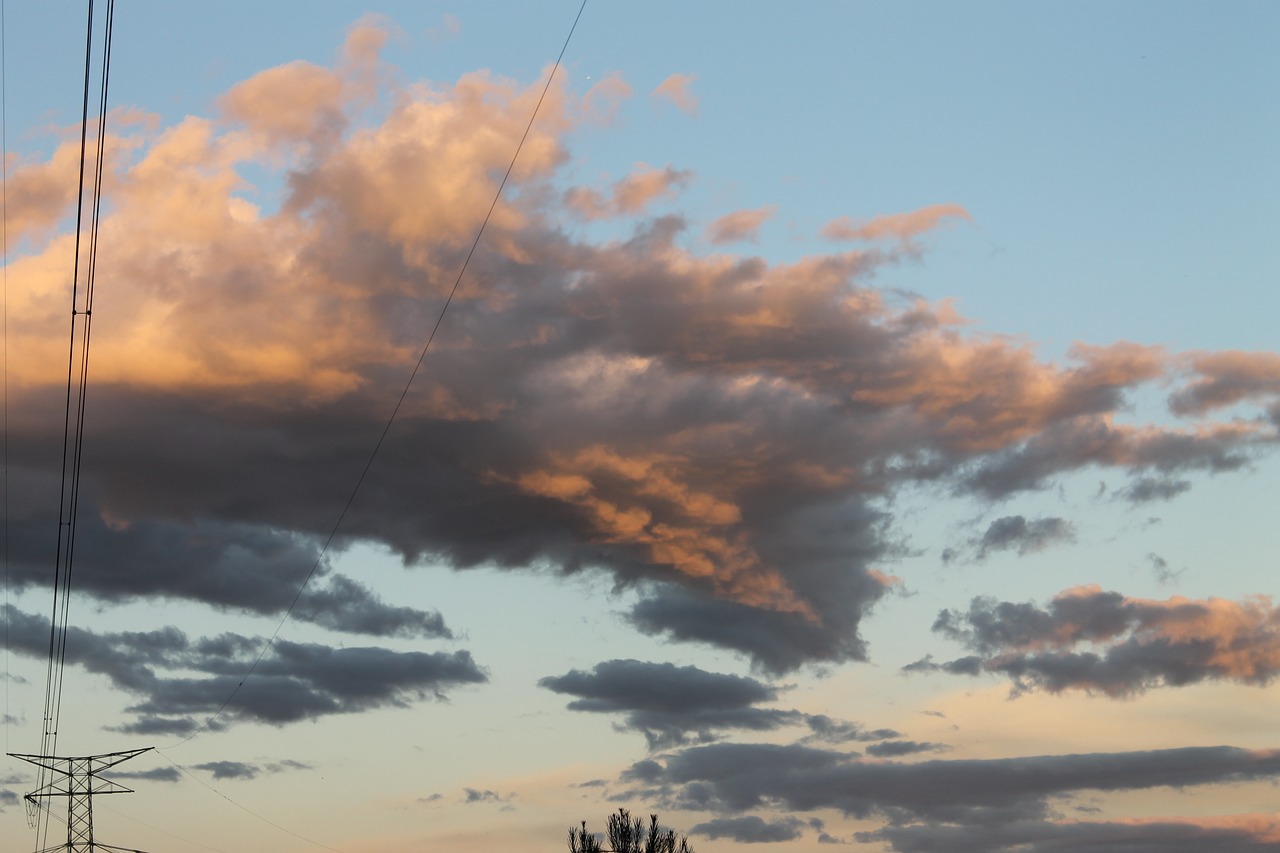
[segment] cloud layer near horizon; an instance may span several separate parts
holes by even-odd
[[[1058,476],[1100,467],[1130,478],[1131,497],[1180,490],[1188,473],[1237,469],[1277,440],[1280,364],[1271,353],[1175,353],[1132,343],[1075,347],[1062,365],[1039,360],[1030,344],[969,331],[950,306],[884,293],[871,285],[877,270],[917,259],[932,227],[969,218],[955,203],[833,224],[828,235],[860,246],[789,263],[688,250],[683,218],[647,216],[645,206],[697,177],[676,168],[642,169],[608,187],[563,187],[572,131],[606,118],[627,87],[612,77],[581,97],[553,86],[427,361],[342,529],[342,539],[378,542],[414,562],[599,571],[643,594],[630,619],[643,632],[735,650],[766,672],[866,658],[859,623],[892,584],[879,566],[894,554],[895,532],[882,500],[906,484],[926,483],[986,501],[1046,487]],[[449,292],[540,90],[477,73],[450,84],[395,84],[380,63],[381,29],[357,26],[333,69],[299,61],[263,72],[228,91],[217,115],[163,127],[135,115],[114,123],[100,258],[83,515],[99,541],[77,573],[79,587],[102,597],[173,596],[262,612],[304,576],[347,497]],[[56,435],[71,238],[48,232],[70,203],[45,179],[70,167],[63,148],[48,162],[18,166],[12,204],[28,250],[11,265],[15,474],[34,484],[31,512],[48,507],[56,480]],[[372,634],[448,636],[440,614],[390,606],[336,574],[300,614],[324,626]],[[1169,419],[1137,426],[1117,419],[1138,389],[1168,387]],[[1032,524],[1018,536],[993,536],[987,547],[1029,550],[1068,533]],[[596,242],[573,236],[564,223],[583,216],[610,221],[620,237]],[[21,583],[41,583],[44,557],[33,531],[14,572]],[[725,239],[750,235],[759,222],[739,217],[714,232]],[[257,188],[245,176],[264,172],[272,178]]]
[[[1221,849],[1235,851],[1271,850],[1280,838],[1274,815],[1112,821],[1064,819],[1063,813],[1081,793],[1138,791],[1169,786],[1181,787],[1269,780],[1280,774],[1280,756],[1274,751],[1252,751],[1227,747],[1205,747],[1107,753],[905,762],[866,760],[841,752],[798,745],[735,743],[691,747],[636,763],[619,777],[627,795],[674,808],[710,811],[728,816],[761,809],[778,810],[789,816],[771,824],[758,817],[716,820],[698,828],[711,837],[730,835],[745,840],[751,835],[798,837],[802,826],[793,816],[829,809],[857,819],[878,818],[887,821],[880,830],[855,833],[854,840],[863,843],[883,842],[904,853],[932,851],[1077,850],[1113,849],[1108,843],[1139,851]],[[832,841],[817,823],[819,842]]]

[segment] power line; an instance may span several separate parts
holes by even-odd
[[[309,582],[317,572],[364,482],[398,415],[460,285],[516,163],[556,74],[588,1],[583,0],[511,159],[454,282],[415,364],[358,478],[311,568],[275,629],[245,674],[217,710],[194,732],[169,748],[177,748],[192,740],[207,730],[210,725],[221,716],[269,651],[300,600]]]
[[[93,301],[103,178],[107,97],[109,87],[111,44],[115,0],[107,0],[94,158],[83,290],[81,295],[82,242],[85,232],[85,191],[88,162],[88,127],[95,28],[93,0],[88,0],[76,215],[76,227],[71,294],[71,312],[58,525],[53,582],[52,607],[40,754],[51,757],[56,750],[65,670],[69,606],[82,463]],[[40,810],[35,815],[38,847],[47,842],[48,820]],[[38,791],[48,786],[51,771],[46,763],[40,765]]]
[[[162,750],[154,750],[163,757],[182,773],[192,779],[229,803],[265,823],[293,837],[319,848],[339,853],[344,853],[337,849],[305,837],[276,823],[239,803],[193,774],[189,772],[186,768],[169,758]]]
[[[0,175],[0,250],[3,254],[3,478],[3,551],[5,598],[5,716],[3,722],[5,733],[5,752],[9,750],[10,710],[10,614],[9,505],[9,430],[8,407],[8,283],[7,202],[7,111],[6,10],[5,0],[0,0],[0,167],[3,171]]]
[[[153,831],[167,836],[183,843],[216,853],[227,853],[227,851],[195,841],[160,828],[138,818],[116,809],[103,805],[101,807],[125,819],[136,823]],[[99,842],[95,842],[97,846],[106,846]]]

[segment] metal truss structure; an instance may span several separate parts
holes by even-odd
[[[50,772],[49,781],[40,788],[24,796],[30,810],[51,809],[50,801],[56,798],[67,798],[66,843],[44,849],[37,852],[65,851],[69,853],[91,853],[98,850],[131,851],[141,853],[132,849],[96,842],[94,838],[92,799],[95,795],[122,793],[133,793],[132,789],[99,776],[102,772],[153,748],[137,749],[89,756],[69,757],[9,753],[10,757],[20,759]]]

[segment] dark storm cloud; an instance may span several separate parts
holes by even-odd
[[[228,633],[193,640],[180,630],[170,627],[154,631],[101,634],[73,628],[67,632],[67,662],[109,677],[115,686],[139,700],[126,710],[138,716],[120,730],[138,733],[188,733],[227,702],[223,720],[251,720],[278,725],[330,714],[355,712],[390,705],[400,706],[425,698],[442,698],[446,689],[487,680],[466,651],[450,653],[399,652],[375,647],[334,648],[312,643],[297,643],[278,639],[239,690],[232,694],[263,647],[263,640]],[[11,645],[15,652],[39,658],[47,655],[49,630],[47,620],[8,607]],[[177,672],[196,672],[198,676],[181,675]]]
[[[893,584],[877,569],[901,552],[886,498],[919,481],[992,500],[1047,486],[1057,477],[1105,467],[1128,477],[1169,478],[1239,468],[1276,441],[1275,422],[1219,411],[1228,403],[1264,408],[1280,398],[1280,366],[1262,355],[1200,353],[1184,359],[1132,343],[1076,348],[1058,364],[1037,360],[1034,343],[972,332],[950,308],[877,290],[875,274],[921,256],[916,240],[946,217],[968,216],[953,203],[832,226],[859,247],[782,262],[689,251],[682,216],[651,217],[645,202],[670,196],[691,176],[675,167],[639,172],[606,188],[572,186],[568,134],[591,108],[558,84],[533,130],[431,352],[341,528],[338,546],[371,541],[414,563],[598,573],[643,595],[630,617],[642,632],[739,651],[775,675],[808,664],[866,659],[860,623]],[[212,120],[189,119],[178,129],[138,122],[122,133],[102,254],[84,474],[81,589],[104,599],[178,597],[267,614],[288,605],[355,486],[453,282],[526,123],[532,91],[495,77],[413,88],[381,73],[382,99],[338,69],[298,64],[290,74],[264,73],[235,86]],[[56,503],[61,376],[48,350],[64,331],[38,276],[17,276],[14,354],[15,468],[42,488],[29,492],[33,508]],[[449,636],[439,613],[392,605],[321,566],[328,579],[300,601],[298,615],[335,630],[398,636]],[[1175,424],[1127,425],[1116,418],[1142,388],[1168,386]],[[631,236],[598,241],[563,226],[577,214],[631,217]],[[310,713],[352,706],[279,676],[269,703],[296,701]],[[25,193],[11,215],[36,234],[65,198]],[[278,199],[254,209],[243,176],[280,164]],[[40,583],[47,565],[34,541],[21,545],[21,583]],[[10,175],[15,186],[38,185],[49,165],[32,160]],[[205,703],[197,686],[172,683],[167,703]],[[33,240],[20,264],[49,262],[57,246]],[[178,196],[191,216],[159,215]],[[351,35],[378,44],[383,36],[360,24]],[[201,145],[176,157],[170,147],[198,137]]]
[[[984,558],[992,552],[1014,550],[1021,556],[1040,551],[1055,544],[1074,541],[1075,527],[1063,518],[1052,517],[1029,520],[1020,515],[1000,517],[992,522],[979,540],[975,542],[979,558]]]
[[[979,825],[1046,819],[1052,800],[1084,791],[1134,791],[1166,786],[1176,787],[1272,779],[1280,775],[1280,752],[1211,747],[1071,755],[1049,755],[1004,759],[931,760],[909,763],[858,760],[848,754],[805,747],[762,744],[717,744],[685,748],[622,778],[638,786],[631,793],[660,798],[668,804],[732,813],[766,807],[802,812],[831,808],[855,818],[884,817],[901,826],[919,821]]]
[[[555,692],[579,697],[567,705],[570,710],[622,714],[622,728],[643,733],[650,749],[666,748],[692,742],[711,742],[730,730],[766,731],[788,726],[807,725],[812,732],[811,739],[835,742],[883,738],[885,730],[870,733],[855,724],[792,710],[755,707],[778,698],[780,689],[751,678],[710,672],[691,666],[678,667],[669,663],[651,663],[632,660],[612,660],[596,664],[591,672],[575,670],[560,676],[542,678],[539,685]]]
[[[742,843],[761,843],[789,841],[801,837],[805,822],[793,817],[786,817],[767,822],[758,816],[748,815],[739,817],[719,818],[697,824],[689,829],[690,834],[704,835],[714,840],[723,838]]]
[[[968,647],[977,654],[939,665],[927,658],[903,668],[908,671],[941,670],[957,674],[998,673],[1010,678],[1018,691],[1039,688],[1054,692],[1075,688],[1122,697],[1160,686],[1179,686],[1207,680],[1225,680],[1264,685],[1280,674],[1280,639],[1275,630],[1280,612],[1262,597],[1237,602],[1220,599],[1198,600],[1176,597],[1165,600],[1134,599],[1093,587],[1083,587],[1059,593],[1047,607],[975,597],[966,611],[942,610],[933,626],[935,631]]]

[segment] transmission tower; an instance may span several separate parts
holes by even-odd
[[[45,848],[37,853],[61,851],[68,853],[91,853],[98,850],[131,851],[132,849],[96,842],[94,838],[92,799],[95,794],[133,793],[131,789],[99,776],[101,772],[152,749],[148,747],[118,752],[80,757],[67,757],[8,753],[11,757],[26,761],[51,773],[50,780],[40,788],[25,795],[29,811],[52,808],[44,801],[65,797],[67,801],[67,835],[65,844]]]

